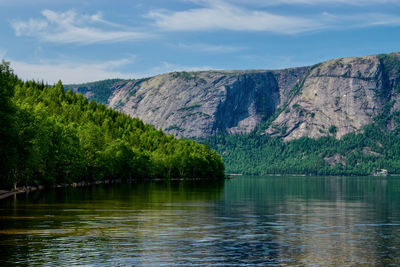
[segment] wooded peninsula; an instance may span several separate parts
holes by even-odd
[[[202,145],[187,139],[178,139],[136,119],[107,107],[103,104],[99,104],[71,91],[65,91],[61,82],[53,86],[33,81],[22,81],[13,72],[8,63],[3,61],[0,66],[0,188],[9,188],[19,185],[46,185],[78,182],[82,181],[91,182],[107,179],[190,178],[224,178],[224,165],[221,157],[206,145]]]

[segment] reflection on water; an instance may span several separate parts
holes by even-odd
[[[349,178],[315,177],[239,177],[225,182],[182,182],[168,183],[160,182],[117,185],[102,185],[85,188],[70,188],[41,191],[0,201],[0,263],[64,265],[78,264],[87,265],[177,265],[200,264],[305,265],[381,265],[400,264],[400,178],[353,177]]]

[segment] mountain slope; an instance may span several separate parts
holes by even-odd
[[[391,54],[331,60],[313,66],[276,71],[213,71],[172,73],[134,81],[116,81],[104,91],[106,81],[72,87],[76,91],[80,91],[91,98],[99,96],[97,88],[108,96],[106,103],[111,107],[142,119],[177,136],[194,138],[207,143],[222,155],[228,172],[256,175],[266,174],[366,175],[383,173],[382,168],[390,174],[400,174],[400,52]]]
[[[285,140],[291,140],[306,136],[315,138],[332,134],[338,138],[348,133],[358,131],[364,126],[373,122],[373,118],[383,112],[384,105],[394,100],[395,104],[391,110],[398,110],[400,106],[399,97],[399,79],[400,53],[388,55],[369,56],[357,58],[347,58],[328,61],[313,67],[309,74],[305,76],[298,94],[288,103],[286,108],[273,122],[266,132],[271,135],[283,136]]]
[[[314,138],[330,135],[340,138],[346,134],[360,130],[366,125],[372,123],[372,118],[382,113],[386,104],[393,102],[392,112],[400,108],[399,97],[399,78],[400,52],[387,55],[379,55],[331,60],[309,67],[304,67],[275,71],[222,71],[176,72],[138,80],[109,80],[83,85],[65,86],[71,88],[76,92],[81,92],[90,99],[102,99],[108,106],[142,120],[178,137],[202,138],[220,133],[237,134],[249,133],[256,129],[271,136],[283,137],[287,141],[306,136]],[[386,126],[393,130],[396,126],[396,122],[392,121]]]
[[[268,119],[286,100],[287,93],[307,71],[309,67],[278,71],[229,71],[179,72],[160,75],[146,79],[127,81],[117,81],[110,88],[111,95],[106,103],[108,106],[142,120],[177,136],[192,137],[205,137],[219,132],[238,133],[249,133],[260,123]],[[66,87],[71,88],[76,92],[81,92],[92,100],[97,94],[96,88],[90,85],[75,85]]]

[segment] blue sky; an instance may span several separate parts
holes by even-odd
[[[119,0],[0,0],[0,31],[1,35],[0,56],[10,62],[16,74],[24,79],[33,79],[53,83],[60,79],[65,83],[77,83],[112,78],[141,78],[171,71],[221,69],[277,69],[307,65],[338,57],[359,56],[400,51],[400,0],[246,0],[163,0],[150,1],[142,0],[123,1]]]

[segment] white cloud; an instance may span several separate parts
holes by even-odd
[[[377,26],[400,26],[400,16],[393,15],[389,14],[377,13],[370,13],[343,15],[339,15],[325,12],[320,16],[320,20],[324,22],[327,26],[327,28],[337,29],[344,29],[361,28]]]
[[[177,64],[173,64],[166,62],[161,62],[160,65],[156,66],[142,72],[135,72],[129,73],[116,70],[121,67],[133,63],[136,57],[132,56],[130,57],[112,61],[98,62],[66,62],[42,61],[35,63],[31,63],[8,59],[11,63],[11,67],[18,76],[19,77],[24,80],[31,80],[42,81],[53,84],[60,80],[65,84],[82,83],[107,79],[113,78],[132,79],[154,76],[160,74],[177,71],[190,71],[209,70],[214,68],[207,66],[202,66],[198,67],[194,66],[185,66]]]
[[[154,76],[160,74],[179,71],[198,71],[211,70],[216,69],[211,66],[186,66],[178,64],[175,64],[167,62],[160,62],[162,63],[158,66],[154,67],[140,74],[136,74],[140,77],[147,77]]]
[[[306,4],[311,5],[326,4],[330,5],[339,4],[347,5],[366,6],[380,4],[400,3],[400,1],[398,0],[350,0],[352,1],[346,0],[274,0],[269,2],[275,3],[298,4]]]
[[[13,21],[11,24],[14,29],[17,36],[28,36],[37,37],[45,41],[60,43],[68,43],[89,44],[103,42],[117,42],[129,40],[137,40],[150,38],[152,35],[145,33],[131,30],[121,25],[110,22],[104,19],[101,13],[97,13],[92,15],[81,15],[73,10],[58,13],[50,10],[43,10],[42,13],[45,19],[30,19],[27,21]]]
[[[147,17],[155,20],[155,25],[164,30],[177,31],[198,31],[221,30],[246,31],[263,31],[290,34],[319,29],[325,26],[316,20],[292,16],[277,15],[262,11],[249,10],[220,1],[212,2],[207,1],[206,6],[183,11],[172,12],[160,11],[153,11],[148,14]]]
[[[66,84],[71,83],[79,83],[100,80],[111,78],[134,78],[132,74],[117,71],[116,68],[129,64],[133,62],[133,57],[127,58],[118,60],[101,62],[102,63],[94,62],[80,62],[57,62],[43,61],[36,63],[29,63],[21,61],[9,60],[11,62],[11,66],[15,73],[21,78],[25,80],[33,80],[44,81],[50,84],[56,83],[59,80]]]
[[[400,16],[396,14],[374,13],[368,13],[364,12],[347,14],[332,14],[325,12],[312,15],[291,16],[287,15],[278,15],[263,11],[253,10],[236,5],[230,4],[233,2],[239,2],[234,0],[229,3],[225,1],[194,0],[195,3],[201,5],[200,7],[178,12],[162,10],[150,12],[147,17],[153,19],[156,26],[163,30],[170,31],[210,31],[217,30],[269,32],[285,34],[293,34],[319,30],[360,28],[374,26],[400,26]],[[335,0],[331,1],[323,0],[277,0],[268,2],[270,4],[281,4],[285,3],[296,4],[307,4],[344,3],[349,0]],[[400,0],[396,1],[386,1],[372,0],[373,3],[400,3]],[[355,0],[352,4],[363,4],[363,1]],[[264,2],[258,2],[259,6]]]
[[[261,6],[291,5],[320,5],[329,6],[335,5],[358,6],[367,6],[389,4],[400,4],[400,0],[350,0],[352,1],[346,0],[248,0],[244,2],[248,5]],[[226,2],[238,4],[243,4],[244,0],[226,0]],[[192,0],[192,2],[199,3],[206,3],[211,1],[209,0]]]
[[[388,14],[372,13],[368,13],[370,14],[366,14],[358,15],[358,20],[360,21],[360,27],[379,26],[386,26],[384,25],[391,26],[400,26],[400,16],[397,16]],[[357,19],[357,17],[353,18],[349,17],[349,19]]]

